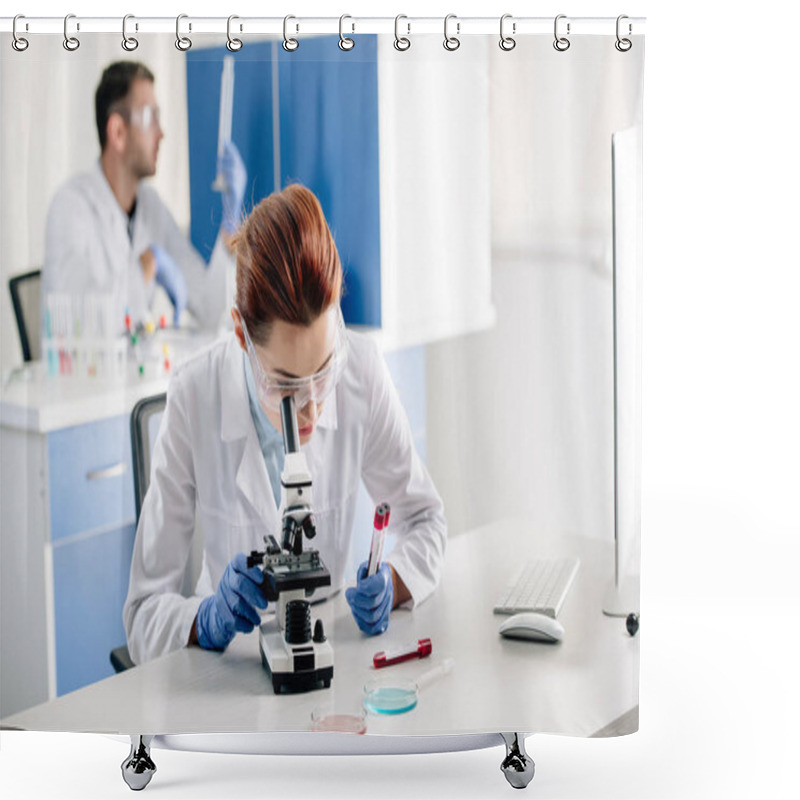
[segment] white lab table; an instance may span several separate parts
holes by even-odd
[[[602,595],[613,573],[613,544],[590,539],[563,537],[544,540],[522,525],[498,522],[450,538],[442,583],[431,598],[413,611],[394,610],[388,632],[380,637],[364,637],[354,624],[343,594],[312,607],[312,616],[323,618],[334,649],[334,675],[331,689],[277,697],[261,664],[256,634],[238,635],[224,654],[186,648],[2,720],[3,727],[35,730],[167,735],[229,733],[233,749],[246,752],[253,747],[235,739],[259,732],[309,731],[312,709],[329,701],[340,714],[361,708],[364,682],[379,675],[413,678],[450,656],[455,662],[451,674],[421,691],[417,708],[398,716],[367,715],[368,733],[413,736],[509,731],[550,732],[588,737],[638,705],[639,640],[626,634],[624,620],[602,615]],[[493,602],[514,569],[527,555],[579,555],[582,564],[559,617],[565,629],[564,641],[558,645],[503,639],[497,629],[503,618],[492,613]],[[428,636],[433,640],[432,656],[375,671],[371,665],[375,651]],[[194,744],[203,749],[201,735]]]

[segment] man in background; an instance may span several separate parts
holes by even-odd
[[[163,137],[154,89],[154,76],[145,64],[122,60],[106,67],[95,95],[96,122],[102,154],[92,170],[72,177],[58,189],[47,212],[45,258],[42,274],[43,328],[47,336],[47,295],[56,292],[82,296],[92,293],[108,294],[121,331],[127,313],[134,328],[149,317],[158,284],[165,290],[173,305],[176,326],[186,307],[200,326],[213,329],[219,325],[226,310],[226,279],[233,262],[229,243],[240,222],[247,177],[241,157],[232,142],[227,142],[217,168],[225,183],[222,225],[208,265],[187,239],[153,187],[142,181],[155,174],[160,141]]]

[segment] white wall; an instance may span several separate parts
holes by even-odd
[[[613,417],[611,235],[611,133],[641,120],[641,74],[643,47],[620,55],[605,37],[584,37],[566,54],[556,52],[547,38],[522,38],[511,55],[492,47],[490,144],[492,155],[493,300],[498,318],[494,329],[428,346],[428,464],[445,503],[452,534],[496,518],[524,512],[534,531],[554,530],[613,538]]]
[[[43,261],[45,220],[48,204],[57,187],[73,173],[85,170],[100,156],[94,110],[94,94],[104,67],[121,58],[143,61],[156,75],[155,87],[165,134],[159,153],[158,172],[153,182],[180,225],[189,228],[189,170],[188,166],[185,57],[174,48],[174,35],[141,35],[139,48],[128,56],[120,47],[121,35],[88,35],[81,38],[80,48],[72,54],[64,50],[60,36],[35,37],[25,53],[17,53],[8,45],[0,48],[0,244],[0,366],[4,370],[22,362],[18,335],[7,286],[10,276],[41,266]]]

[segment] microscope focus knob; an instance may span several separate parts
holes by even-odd
[[[316,534],[316,529],[313,514],[309,514],[303,522],[303,528],[305,535],[308,539],[312,539]]]
[[[326,641],[326,638],[323,626],[323,623],[321,619],[317,619],[314,628],[313,641],[318,644]]]

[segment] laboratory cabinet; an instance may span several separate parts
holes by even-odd
[[[0,405],[0,461],[2,468],[0,493],[0,714],[5,715],[83,687],[113,674],[109,659],[110,650],[126,641],[122,620],[135,532],[135,512],[129,414],[137,399],[166,390],[166,378],[110,385],[88,379],[47,377],[34,363],[26,374],[4,385]]]

